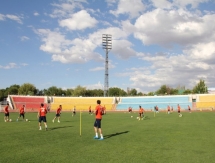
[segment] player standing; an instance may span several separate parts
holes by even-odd
[[[25,105],[24,105],[20,108],[19,113],[19,115],[17,119],[17,122],[22,115],[24,121],[25,116],[24,113],[25,115]]]
[[[181,113],[180,112],[181,108],[179,104],[178,105],[178,114],[180,117]]]
[[[91,106],[89,106],[89,114],[92,114]]]
[[[139,107],[139,121],[143,116],[144,109],[140,106]]]
[[[4,116],[4,121],[7,122],[9,121],[9,113],[8,106],[9,108],[9,104],[8,102],[4,109],[5,117]]]
[[[54,124],[55,119],[58,118],[58,123],[60,123],[60,116],[62,108],[62,104],[61,106],[60,104],[56,111],[56,115],[52,121]]]
[[[45,128],[46,132],[47,130],[47,123],[46,119],[47,109],[45,108],[43,103],[41,103],[41,105],[38,111],[39,125],[39,130],[42,130],[41,126],[41,122],[43,121]]]
[[[191,113],[191,109],[189,105],[188,104],[188,109],[189,113]]]
[[[98,140],[102,140],[104,139],[102,133],[101,125],[102,115],[102,108],[101,104],[100,106],[101,102],[100,100],[97,100],[97,105],[95,109],[95,114],[96,114],[95,118],[94,127],[95,135],[94,139],[98,139],[99,138],[98,135],[98,130],[100,134],[100,139]]]
[[[72,116],[76,115],[76,106],[74,106],[73,111],[73,112]]]
[[[169,104],[167,108],[168,114],[170,114],[170,108]]]

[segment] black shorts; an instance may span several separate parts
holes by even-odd
[[[94,125],[94,127],[101,128],[101,119],[96,119]]]
[[[180,111],[177,112],[180,113]]]
[[[60,117],[60,114],[56,114],[56,117]]]
[[[6,114],[4,115],[9,117],[9,113],[4,113]]]
[[[142,116],[143,113],[139,113],[139,116]]]
[[[77,112],[73,111],[74,114]]]
[[[39,118],[39,122],[43,121],[44,122],[48,122],[46,120],[46,116],[40,116]]]
[[[19,117],[20,116],[21,118],[21,115],[24,119],[24,113],[20,113]]]

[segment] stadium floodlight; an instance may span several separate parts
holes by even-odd
[[[110,96],[109,95],[109,82],[108,75],[109,77],[108,70],[108,53],[112,48],[112,35],[108,34],[102,34],[102,47],[105,51],[106,52],[105,65],[105,74],[104,89],[104,97]]]

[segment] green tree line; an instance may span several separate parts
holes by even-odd
[[[101,89],[91,89],[93,90],[88,89],[79,85],[76,88],[72,89],[68,89],[64,90],[55,86],[52,86],[47,89],[40,90],[36,88],[33,84],[29,83],[25,83],[22,85],[11,85],[11,86],[4,89],[0,89],[0,101],[2,101],[9,95],[27,95],[48,96],[61,96],[76,97],[81,96],[86,97],[103,96],[103,90]],[[132,89],[128,91],[126,91],[120,88],[116,87],[111,87],[108,92],[109,96],[141,96],[146,95],[144,96],[165,95],[177,95],[181,94],[202,93],[206,93],[208,92],[207,87],[204,80],[200,80],[199,83],[196,84],[192,90],[183,88],[172,88],[166,85],[162,85],[158,90],[154,92],[150,92],[146,94],[139,92],[135,89]]]

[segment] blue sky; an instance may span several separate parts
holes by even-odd
[[[209,0],[109,0],[61,0],[49,1],[39,0],[35,1],[23,0],[19,1],[9,0],[2,0],[0,7],[0,72],[1,76],[0,85],[0,90],[15,84],[20,84],[29,83],[34,84],[36,88],[41,89],[48,88],[52,86],[65,89],[70,88],[74,88],[80,85],[89,89],[103,89],[105,74],[105,52],[102,48],[102,34],[112,34],[112,49],[109,53],[109,87],[118,87],[123,89],[134,88],[144,93],[151,91],[156,91],[160,86],[165,84],[171,87],[184,86],[187,88],[192,89],[200,79],[204,79],[208,87],[215,87],[215,0]]]

